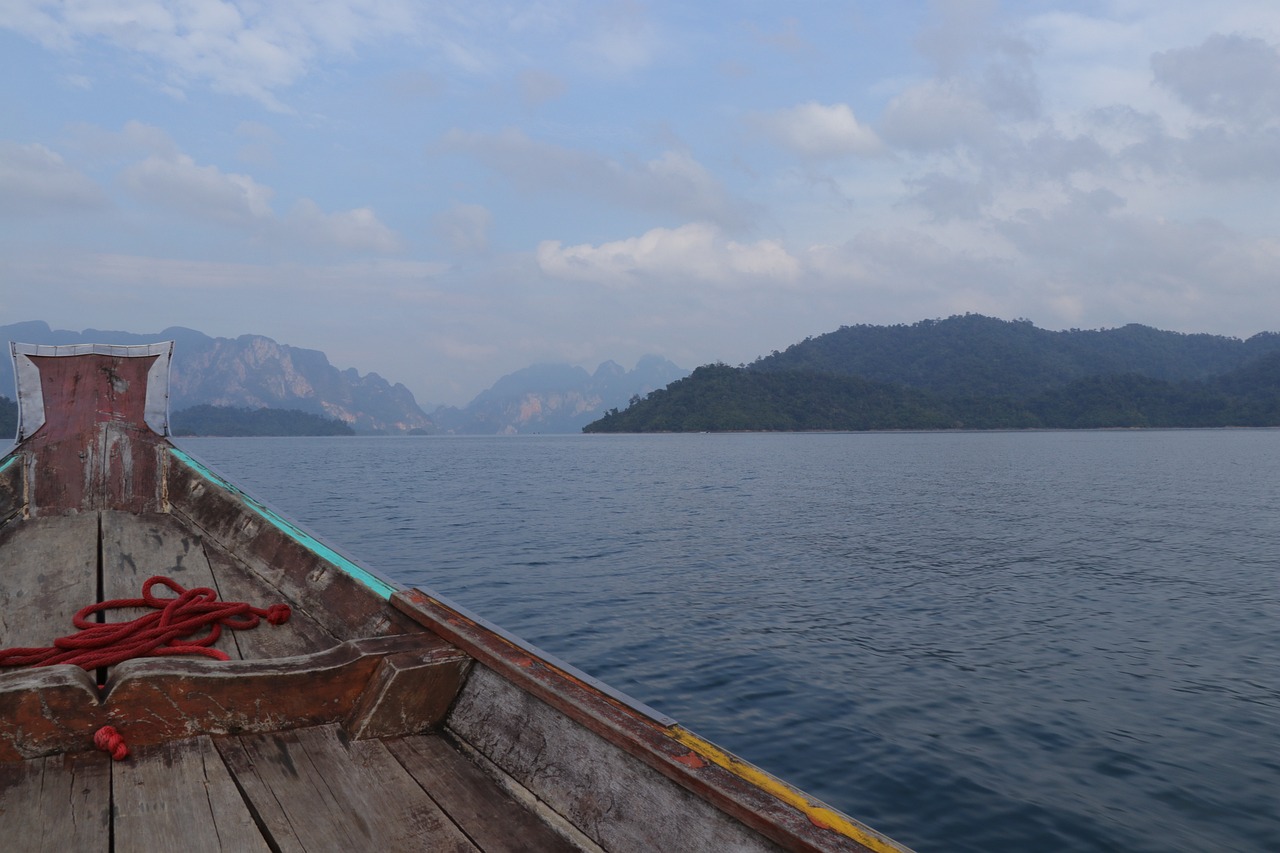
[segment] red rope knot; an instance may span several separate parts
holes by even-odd
[[[112,726],[107,725],[97,730],[92,738],[96,748],[109,754],[113,760],[120,761],[127,757],[129,753],[128,748],[122,735]]]
[[[269,624],[276,626],[283,624],[288,621],[291,615],[291,609],[287,604],[277,603],[267,608],[266,617]]]

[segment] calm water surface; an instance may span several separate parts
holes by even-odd
[[[947,850],[1280,850],[1280,430],[1029,433],[613,436],[475,438],[187,439],[181,445],[357,560],[404,583],[437,590],[920,851]]]

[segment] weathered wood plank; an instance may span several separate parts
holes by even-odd
[[[114,853],[181,850],[187,853],[270,850],[210,738],[198,737],[155,745],[132,748],[129,760],[113,764]]]
[[[284,594],[268,584],[258,575],[212,542],[205,542],[205,554],[214,577],[215,587],[221,599],[228,601],[245,601],[262,608],[280,602],[291,603],[291,615],[288,622],[280,626],[261,625],[256,630],[230,632],[244,659],[265,659],[313,653],[338,645],[341,641],[317,622],[312,616],[295,603],[288,602]]]
[[[314,618],[339,640],[403,633],[418,629],[413,621],[387,605],[385,595],[375,591],[313,549],[310,543],[285,521],[256,506],[225,485],[173,457],[167,471],[168,494],[174,514],[239,559]]]
[[[202,734],[230,734],[273,731],[341,722],[349,718],[385,655],[402,655],[455,673],[466,657],[433,635],[419,634],[351,641],[314,655],[256,661],[191,661],[175,658],[130,660],[118,666],[111,677],[106,702],[107,719],[132,743],[157,742]],[[438,709],[425,725],[439,725],[452,693],[442,702],[425,696],[424,704]]]
[[[421,707],[408,710],[403,718],[411,729],[394,734],[410,733],[440,725],[469,658],[434,635],[424,633],[353,641],[313,655],[257,661],[216,662],[205,659],[161,658],[127,660],[115,668],[108,681],[106,699],[100,699],[94,675],[71,665],[22,669],[0,674],[0,762],[90,748],[93,732],[105,724],[116,726],[130,744],[143,745],[208,734],[270,731],[348,721],[368,690],[371,679],[385,655],[401,657],[412,665],[439,666],[445,672],[437,683],[445,693],[418,697]]]
[[[378,740],[349,741],[336,725],[275,734],[249,735],[218,740],[216,745],[258,816],[275,849],[283,851],[324,850],[397,850],[474,851],[474,847]]]
[[[420,735],[390,740],[385,743],[395,757],[474,843],[487,853],[519,853],[523,851],[576,851],[581,849],[553,830],[504,791],[488,776],[441,737]]]
[[[102,519],[103,600],[140,597],[144,582],[152,576],[168,576],[185,589],[214,587],[214,578],[199,537],[182,527],[170,515],[156,513],[136,515],[115,511],[103,511]],[[231,631],[226,630],[213,646],[235,659],[242,656]],[[155,611],[149,608],[112,610],[107,616],[109,622],[124,622]],[[170,590],[157,587],[154,592],[163,597],[173,596]]]
[[[17,521],[0,528],[0,636],[0,647],[48,647],[58,637],[74,633],[72,618],[78,610],[97,601],[98,513]]]
[[[448,721],[449,729],[560,813],[592,840],[611,851],[687,850],[692,851],[762,851],[782,849],[619,748],[484,667],[476,666]]]
[[[97,688],[92,675],[74,665],[58,665],[49,667],[18,669],[0,675],[0,762],[28,759],[57,752],[91,749],[93,732],[102,724]]]
[[[451,648],[429,656],[414,652],[390,655],[382,660],[347,720],[345,728],[355,739],[377,738],[422,732],[439,725],[457,696],[472,662],[469,657]]]
[[[102,752],[83,752],[21,761],[0,763],[0,844],[5,850],[71,853],[78,851],[108,851],[110,847],[110,758]]]

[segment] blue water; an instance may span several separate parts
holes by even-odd
[[[190,439],[180,442],[204,461],[359,561],[403,583],[437,590],[919,851],[1280,850],[1280,430],[930,434],[579,436],[481,438]]]

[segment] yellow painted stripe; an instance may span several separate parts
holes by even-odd
[[[680,726],[674,726],[667,730],[669,735],[702,757],[736,775],[800,811],[816,825],[837,832],[878,853],[902,853],[906,849],[835,811],[812,801],[795,788],[752,765],[724,751]]]

